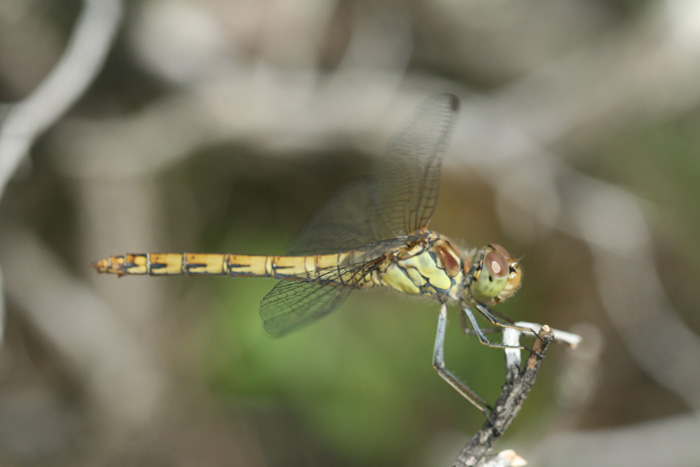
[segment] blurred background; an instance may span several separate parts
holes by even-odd
[[[114,277],[94,274],[89,261],[126,252],[179,251],[279,254],[306,219],[338,186],[367,171],[393,134],[426,96],[449,90],[462,98],[459,121],[444,162],[440,196],[431,227],[466,246],[500,242],[521,259],[525,274],[523,291],[498,309],[515,320],[534,321],[581,334],[585,341],[575,350],[552,344],[537,382],[519,417],[495,449],[514,448],[534,466],[700,466],[700,323],[696,285],[700,276],[700,3],[693,0],[435,0],[413,1],[188,0],[125,2],[114,0],[5,0],[0,3],[0,326],[0,465],[448,466],[484,419],[430,368],[438,304],[382,291],[353,294],[338,312],[288,337],[274,340],[265,333],[258,315],[259,301],[276,282],[267,279]],[[456,311],[451,310],[446,347],[446,364],[490,402],[496,399],[504,377],[503,354],[460,334]]]

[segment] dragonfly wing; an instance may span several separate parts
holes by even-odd
[[[458,98],[451,94],[441,94],[428,99],[421,105],[408,123],[391,143],[385,155],[377,161],[372,174],[376,184],[375,201],[377,216],[383,223],[383,229],[390,232],[395,236],[411,234],[420,229],[427,227],[434,211],[438,192],[442,159],[446,151],[448,140],[453,130],[459,106]]]
[[[293,255],[334,253],[361,248],[365,245],[412,234],[428,225],[436,203],[442,159],[453,127],[458,108],[458,99],[452,94],[441,94],[430,98],[421,105],[411,119],[389,146],[386,153],[377,161],[371,176],[352,182],[334,194],[311,218],[300,232],[289,244],[288,253]]]
[[[353,289],[353,278],[360,278],[370,270],[372,266],[369,262],[342,268],[330,267],[322,273],[319,282],[308,282],[297,280],[281,280],[263,299],[261,303],[260,312],[266,330],[274,336],[280,336],[305,325],[333,311],[344,301]],[[338,279],[342,276],[345,284]]]
[[[311,322],[331,312],[342,303],[352,290],[350,287],[318,284],[313,282],[303,282],[287,280],[282,280],[264,297],[261,303],[260,313],[263,320],[266,331],[275,336],[280,336]]]
[[[385,155],[378,160],[371,176],[351,183],[339,191],[319,209],[289,245],[287,254],[296,255],[327,254],[359,249],[367,261],[341,268],[328,268],[320,281],[282,280],[262,299],[260,311],[266,330],[276,336],[289,332],[329,313],[339,306],[353,289],[352,282],[345,280],[349,276],[366,274],[373,266],[373,260],[393,248],[408,243],[417,231],[427,226],[434,210],[439,184],[441,164],[458,109],[458,100],[454,95],[444,94],[429,99],[423,103],[410,121],[390,145]]]
[[[379,220],[378,214],[373,195],[373,179],[366,177],[349,183],[334,194],[307,222],[303,228],[291,241],[286,252],[292,255],[321,254],[336,253],[360,248],[390,237],[391,233],[382,230],[382,224]]]

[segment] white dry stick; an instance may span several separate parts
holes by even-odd
[[[38,136],[57,121],[83,93],[101,68],[106,56],[109,51],[122,16],[122,4],[120,0],[84,0],[84,5],[73,32],[69,40],[64,54],[44,80],[30,95],[10,109],[0,130],[0,199],[6,185],[33,143]]]
[[[568,332],[550,328],[554,336],[554,341],[563,344],[567,344],[572,348],[576,348],[582,339],[579,335]],[[503,328],[503,344],[516,347],[520,345],[520,338],[522,332],[513,328]],[[505,348],[506,367],[519,367],[521,363],[521,350],[517,348]],[[513,324],[517,326],[529,329],[538,334],[543,325],[530,322],[520,321]]]
[[[513,450],[511,449],[506,449],[485,461],[480,464],[479,467],[520,467],[528,465],[528,462]]]
[[[512,449],[508,449],[498,453],[494,458],[484,464],[483,467],[521,467],[527,465],[527,461],[519,455]]]
[[[577,334],[552,328],[551,329],[554,335],[554,341],[563,344],[567,344],[572,348],[576,348],[582,340],[581,336]],[[543,325],[542,324],[523,321],[519,321],[514,324],[519,327],[523,327],[532,330],[536,333],[540,333],[539,332]],[[507,327],[504,331],[515,331],[517,334],[519,331]],[[519,341],[515,340],[514,345],[519,345]],[[504,343],[506,338],[504,334]]]

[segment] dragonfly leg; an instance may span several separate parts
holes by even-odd
[[[495,325],[504,328],[511,328],[526,333],[530,333],[539,339],[538,333],[531,329],[520,326],[510,323],[503,323],[495,316],[491,310],[485,306],[477,302],[474,302],[476,309],[490,322]]]
[[[515,323],[510,318],[497,310],[493,309],[486,309],[495,317],[500,318],[501,322],[505,322],[505,324],[513,325]]]
[[[468,323],[466,313],[460,313],[461,328],[462,334],[470,336],[478,334],[471,329]],[[493,334],[502,332],[502,328],[481,328],[480,330],[485,334]]]
[[[487,419],[491,421],[491,417],[490,413],[492,409],[485,401],[462,382],[452,373],[445,368],[444,355],[444,344],[447,315],[447,305],[442,302],[439,315],[435,345],[433,355],[433,366],[439,375],[467,400],[485,415]]]
[[[489,347],[506,349],[507,348],[512,348],[516,349],[529,350],[529,348],[525,346],[516,346],[499,343],[494,343],[489,340],[478,324],[474,315],[470,308],[463,303],[461,307],[463,314],[468,318],[474,332],[477,336],[481,344]],[[501,327],[516,327],[514,326],[508,326],[501,323]],[[466,326],[466,321],[462,324]],[[466,335],[468,332],[464,331]]]
[[[496,344],[487,339],[484,333],[479,326],[471,309],[464,304],[462,304],[462,310],[464,314],[469,320],[475,333],[479,339],[480,343],[489,347],[506,349],[508,348],[526,350],[540,357],[542,356],[528,346],[522,345],[517,346],[504,344]],[[532,332],[539,340],[539,336],[531,329],[509,324],[502,323],[490,313],[487,308],[480,304],[476,303],[475,305],[480,312],[492,323],[502,328],[510,328],[525,332]],[[470,332],[464,331],[465,334],[471,334]]]

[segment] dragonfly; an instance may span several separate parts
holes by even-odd
[[[326,202],[291,241],[285,256],[261,255],[192,253],[131,253],[107,257],[91,264],[98,272],[121,275],[224,275],[238,277],[268,277],[280,280],[261,301],[260,312],[266,331],[276,337],[286,334],[336,310],[353,290],[386,287],[411,295],[430,297],[441,304],[433,355],[433,365],[437,373],[490,420],[491,406],[445,367],[444,345],[448,303],[457,303],[461,311],[463,332],[477,335],[480,342],[489,347],[527,349],[523,347],[490,342],[476,320],[473,308],[493,325],[527,331],[490,308],[509,298],[520,288],[523,274],[518,261],[502,246],[492,243],[478,249],[460,249],[444,235],[428,229],[436,205],[442,164],[459,110],[459,99],[451,94],[440,94],[426,99],[390,143],[385,153],[378,159],[369,175],[348,184]]]

